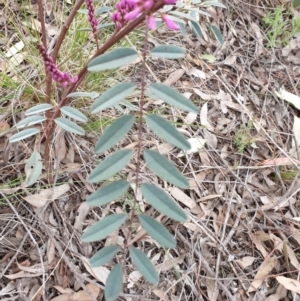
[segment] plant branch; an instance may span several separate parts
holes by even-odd
[[[135,207],[137,203],[137,197],[139,180],[140,172],[141,159],[142,145],[142,139],[143,117],[143,112],[144,100],[146,84],[146,58],[147,54],[148,38],[148,26],[145,26],[145,32],[143,49],[142,54],[142,66],[141,87],[141,93],[139,105],[139,114],[138,135],[137,156],[136,174],[135,181],[135,189],[134,202],[133,207],[131,213],[131,223],[132,223],[135,213]]]
[[[143,14],[128,24],[123,30],[119,31],[115,31],[108,41],[99,49],[91,59],[92,59],[104,53],[115,44],[119,42],[123,38],[144,22],[146,18],[146,14]],[[86,76],[89,66],[85,65],[78,75],[78,81],[67,88],[64,93],[61,101],[57,107],[51,118],[50,122],[53,123],[54,119],[58,117],[60,113],[60,108],[66,105],[68,101],[67,95],[75,91]],[[156,11],[162,8],[165,4],[163,0],[161,0],[154,5],[153,11]],[[48,124],[41,138],[41,141],[45,135],[50,136],[52,135],[53,127],[51,131],[49,124]],[[54,48],[57,49],[52,55],[53,59],[59,49],[59,45],[63,42],[59,40]],[[78,0],[73,9],[67,21],[68,21],[75,7],[79,2],[83,3],[83,0]],[[67,26],[65,24],[64,28]],[[63,32],[62,29],[61,36]]]
[[[68,17],[66,20],[60,33],[55,46],[52,53],[52,57],[55,64],[61,45],[67,33],[72,22],[75,17],[78,10],[81,7],[85,0],[77,0]]]

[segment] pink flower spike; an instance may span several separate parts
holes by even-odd
[[[124,20],[128,21],[133,20],[140,14],[141,10],[141,9],[142,8],[138,7],[136,8],[132,11],[124,16]]]
[[[156,23],[155,19],[153,15],[150,15],[148,18],[148,26],[150,30],[154,30],[156,27]]]
[[[168,15],[165,14],[163,15],[162,16],[163,21],[167,27],[171,30],[178,30],[180,29],[179,25],[168,16]]]

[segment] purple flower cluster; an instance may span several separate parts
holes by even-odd
[[[93,0],[86,0],[86,7],[88,11],[88,19],[89,21],[94,35],[96,35],[97,31],[98,21],[95,16],[94,9]]]
[[[153,8],[156,0],[122,0],[116,4],[116,11],[112,14],[112,19],[116,24],[117,28],[120,29],[130,21],[138,17],[139,14],[145,12],[148,16],[147,20],[148,26],[150,30],[154,30],[156,26],[155,17],[154,19],[153,12],[154,14]],[[171,30],[178,30],[179,28],[178,24],[171,19],[167,14],[161,13],[161,17],[166,26]],[[164,0],[165,5],[172,5],[176,4],[176,0]]]
[[[72,79],[68,73],[61,72],[55,64],[52,58],[47,52],[47,51],[43,45],[39,45],[38,48],[43,60],[47,70],[48,70],[54,80],[58,82],[61,82],[63,87],[67,87],[70,83],[74,83],[78,81],[78,77],[76,76]]]

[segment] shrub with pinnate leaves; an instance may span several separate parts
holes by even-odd
[[[142,129],[144,122],[160,138],[184,151],[190,148],[189,142],[176,128],[164,118],[156,114],[144,114],[143,105],[145,92],[179,109],[189,112],[198,113],[198,107],[176,90],[160,83],[153,83],[147,86],[145,81],[146,71],[146,60],[148,55],[164,59],[179,59],[185,56],[185,49],[170,45],[159,45],[147,53],[148,33],[162,23],[170,30],[185,30],[186,20],[197,35],[201,36],[201,28],[197,21],[198,14],[204,14],[201,9],[183,6],[178,0],[122,0],[116,4],[115,11],[110,15],[116,30],[104,45],[98,46],[99,29],[112,24],[99,24],[95,14],[94,4],[92,0],[86,0],[86,10],[79,10],[84,0],[78,0],[66,21],[51,56],[47,51],[45,30],[43,42],[38,48],[46,70],[46,103],[38,105],[24,112],[27,117],[16,125],[18,129],[28,127],[10,138],[10,142],[15,142],[39,133],[39,129],[31,126],[45,121],[44,131],[40,140],[46,139],[44,161],[49,163],[49,150],[55,124],[65,130],[78,135],[85,135],[85,130],[71,119],[83,123],[88,121],[87,117],[69,104],[71,99],[78,97],[89,97],[94,100],[90,110],[93,115],[121,102],[136,90],[140,90],[139,109],[137,115],[129,114],[116,119],[104,132],[95,145],[95,154],[101,154],[115,146],[130,130],[136,121],[138,128],[137,163],[135,178],[135,188],[140,187],[144,199],[160,213],[178,222],[183,222],[187,219],[184,210],[162,189],[151,183],[141,183],[140,170],[141,156],[150,170],[164,180],[182,189],[188,188],[188,181],[168,159],[157,151],[142,149]],[[116,69],[132,62],[138,57],[137,51],[131,48],[111,48],[127,35],[143,24],[145,29],[144,44],[142,51],[142,75],[140,83],[126,82],[119,83],[100,95],[96,92],[76,91],[88,72],[99,72],[110,69]],[[97,49],[93,57],[75,77],[57,68],[56,59],[67,31],[78,10],[86,14],[96,41]],[[138,219],[144,230],[163,247],[176,248],[176,242],[174,238],[164,226],[154,218],[135,211],[137,201],[135,196],[130,214],[121,213],[109,215],[84,231],[82,241],[88,243],[104,239],[127,221],[131,224]],[[158,274],[148,257],[128,240],[125,244],[126,248],[122,250],[116,245],[106,246],[93,255],[90,260],[91,267],[95,267],[106,264],[120,251],[126,259],[129,251],[131,260],[146,280],[153,284],[157,284],[159,280]],[[128,164],[135,152],[131,149],[123,149],[113,153],[102,161],[90,174],[87,180],[91,183],[99,183],[112,177]],[[130,185],[127,180],[118,180],[106,185],[87,197],[87,203],[91,206],[101,206],[119,198],[127,191]],[[116,263],[107,279],[105,287],[105,300],[116,300],[122,288],[123,278],[122,266]],[[41,174],[42,168],[42,157],[35,150],[27,162],[27,174],[25,186],[33,185]],[[54,107],[51,102],[52,81],[60,83],[64,89],[59,103]],[[207,3],[223,7],[219,2],[208,1],[198,4],[204,8]],[[212,30],[220,43],[221,35],[217,28],[212,26]],[[96,12],[109,12],[111,7],[101,7]],[[51,167],[49,164],[45,166],[49,174],[49,181],[53,180],[50,175]],[[42,0],[39,0],[40,12],[43,12]],[[170,11],[170,6],[177,9]]]

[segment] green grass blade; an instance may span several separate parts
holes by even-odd
[[[92,171],[89,177],[89,182],[94,183],[99,182],[111,177],[124,167],[125,167],[130,160],[133,154],[133,150],[129,150],[125,149],[127,150],[121,150],[116,152],[112,154],[108,157],[98,166]]]
[[[174,106],[180,109],[190,112],[198,113],[198,109],[192,102],[177,91],[163,84],[158,83],[154,83],[149,86],[149,89],[151,93],[152,93],[163,100],[169,104]]]
[[[163,118],[157,115],[153,114],[151,115],[147,115],[145,118],[148,125],[153,131],[155,133],[162,139],[169,143],[173,144],[173,145],[178,147],[183,150],[187,150],[191,147],[189,143],[181,133],[179,133],[177,129],[167,121]]]
[[[91,267],[98,267],[103,265],[110,261],[119,250],[120,249],[119,246],[115,245],[111,245],[103,248],[92,256],[90,259],[90,263]]]
[[[105,285],[105,301],[115,301],[118,297],[122,290],[123,282],[123,270],[121,264],[116,264],[108,276]]]
[[[117,181],[102,187],[88,197],[86,201],[88,205],[93,206],[101,206],[106,204],[111,201],[116,199],[126,192],[129,187],[129,182],[128,182],[124,180],[120,181]]]
[[[88,120],[88,118],[82,113],[78,110],[72,107],[68,106],[65,106],[60,109],[62,113],[68,116],[69,117],[81,122],[87,122]]]
[[[75,123],[65,118],[59,117],[54,120],[56,124],[65,130],[72,133],[80,135],[84,135],[85,133],[84,129],[79,126]]]
[[[134,122],[134,116],[132,115],[126,115],[119,118],[112,123],[105,131],[98,141],[95,146],[95,152],[98,153],[102,153],[106,151],[108,149],[112,147],[117,143],[128,133],[132,126]]]
[[[134,49],[126,47],[124,48],[118,48],[97,57],[91,61],[88,65],[88,71],[93,72],[98,72],[100,71],[114,69],[128,64],[134,60],[138,57],[138,54]]]
[[[144,196],[148,203],[161,213],[179,222],[185,222],[187,218],[185,213],[179,205],[169,196],[161,189],[152,184],[145,183],[141,185],[141,189]]]
[[[15,134],[9,138],[9,141],[10,143],[17,142],[17,141],[25,139],[38,133],[40,130],[36,128],[29,128],[31,129],[26,129],[22,131]]]
[[[123,214],[114,214],[109,216],[98,222],[89,228],[83,233],[82,237],[82,241],[85,242],[92,242],[106,238],[109,235],[115,230],[122,225],[123,222],[127,219],[127,215],[122,213]]]
[[[102,94],[101,96],[97,98],[91,107],[91,113],[97,113],[102,110],[114,105],[116,103],[122,100],[135,90],[136,86],[136,84],[129,82],[126,82],[116,85]]]
[[[157,152],[149,150],[145,150],[144,153],[144,158],[149,168],[156,174],[160,177],[173,184],[183,189],[188,188],[188,182],[184,176],[174,167],[174,165],[169,162],[168,159],[161,155]]]
[[[142,226],[148,233],[149,235],[159,243],[164,246],[168,248],[175,248],[176,246],[176,242],[174,238],[167,230],[167,229],[158,222],[153,218],[145,215],[139,215],[139,219]]]
[[[130,255],[133,262],[139,271],[149,283],[151,283],[155,285],[159,283],[159,277],[152,263],[144,253],[138,249],[131,246],[130,251]]]
[[[175,59],[184,58],[185,56],[185,50],[182,48],[177,46],[171,45],[160,45],[153,48],[150,53],[153,56],[161,58],[170,59]]]

